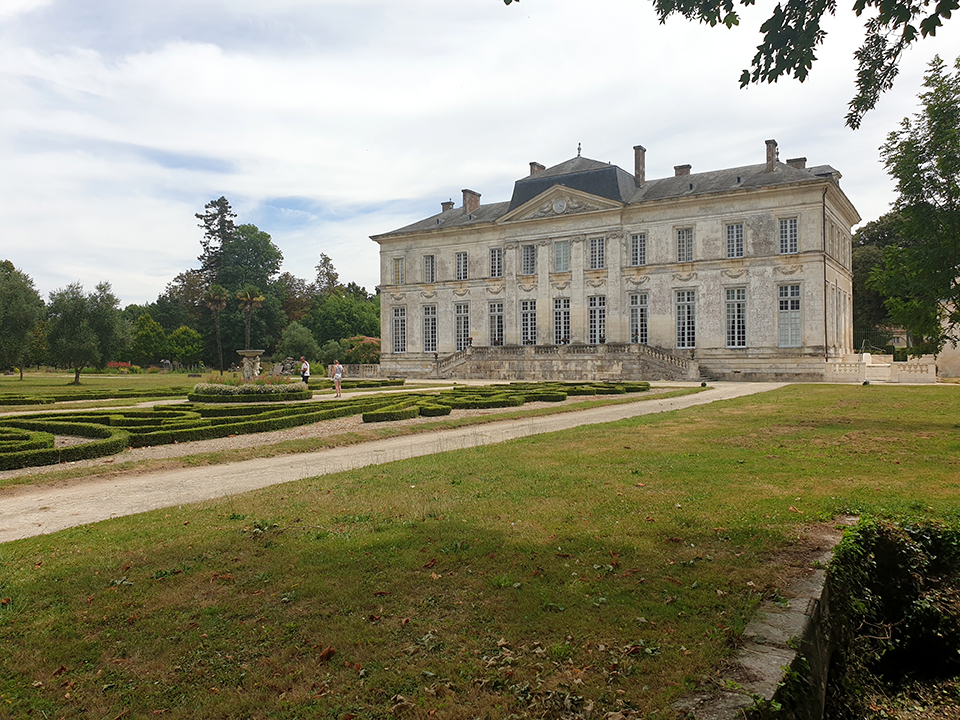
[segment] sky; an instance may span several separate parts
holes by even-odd
[[[855,132],[843,124],[856,79],[853,54],[863,37],[862,25],[847,4],[823,24],[829,34],[808,79],[739,89],[740,72],[749,66],[771,1],[745,11],[737,29],[703,27],[677,16],[660,25],[648,0],[527,0],[507,6],[500,0],[13,0],[0,0],[0,256],[31,276],[42,296],[77,281],[88,291],[107,280],[123,305],[153,302],[176,275],[198,265],[202,233],[195,215],[221,195],[228,199],[239,218],[270,234],[284,256],[282,271],[313,281],[321,252],[331,257],[342,282],[355,282],[372,291],[379,281],[379,245],[368,239],[440,212],[440,203],[452,198],[459,207],[464,187],[481,193],[483,203],[509,200],[514,182],[528,174],[531,160],[549,167],[581,154],[633,171],[633,145],[647,148],[647,179],[671,176],[675,165],[690,163],[697,172],[764,162],[766,139],[777,139],[781,158],[806,157],[810,165],[829,164],[842,172],[841,186],[866,222],[889,210],[895,189],[879,158],[879,148],[904,117],[915,113],[923,75],[936,52],[950,65],[960,53],[960,20],[906,52],[895,87]]]

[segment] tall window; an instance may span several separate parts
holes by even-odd
[[[404,284],[404,258],[393,258],[393,285],[400,285]]]
[[[521,274],[526,275],[532,275],[536,273],[536,246],[531,244],[521,246]]]
[[[639,266],[646,265],[646,233],[631,234],[630,249],[630,260],[629,265],[634,266]]]
[[[676,348],[696,348],[696,293],[692,290],[678,290],[676,294]]]
[[[435,255],[425,255],[423,258],[423,283],[435,283],[436,271]]]
[[[459,303],[455,305],[455,349],[459,351],[467,347],[469,343],[470,334],[469,327],[469,303]]]
[[[393,353],[402,353],[406,352],[406,307],[393,307]]]
[[[504,325],[503,302],[491,302],[488,307],[489,309],[489,316],[490,346],[502,346],[504,343]]]
[[[536,344],[537,340],[536,309],[536,300],[521,300],[521,343],[525,345],[530,344]]]
[[[646,293],[632,294],[629,297],[629,304],[630,342],[644,344],[648,344],[648,297]]]
[[[455,256],[455,264],[456,280],[467,280],[467,252],[457,252]]]
[[[802,345],[801,330],[801,305],[800,284],[795,285],[785,285],[779,286],[779,308],[778,315],[779,347],[798,347]]]
[[[503,252],[502,248],[490,248],[490,278],[498,278],[503,277]]]
[[[677,230],[677,262],[692,262],[693,258],[693,228],[683,228]]]
[[[744,255],[744,235],[742,222],[735,224],[726,225],[726,258],[742,258]]]
[[[784,218],[779,220],[779,238],[780,254],[793,254],[798,253],[798,218]]]
[[[592,296],[588,298],[588,342],[591,344],[596,344],[600,342],[605,342],[606,302],[605,296]]]
[[[746,347],[746,288],[727,288],[725,292],[726,296],[726,346],[731,348]]]
[[[570,339],[570,298],[554,298],[554,344],[560,345],[569,343]]]
[[[437,306],[433,305],[428,305],[423,307],[423,351],[427,353],[437,352]]]
[[[570,245],[569,241],[558,241],[554,243],[554,272],[568,272],[570,269]]]
[[[605,238],[591,238],[590,243],[590,269],[600,269],[605,268]]]

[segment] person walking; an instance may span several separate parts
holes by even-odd
[[[341,387],[341,383],[343,376],[343,368],[339,361],[335,359],[334,368],[334,375],[333,375],[336,393],[334,397],[342,397]]]
[[[300,371],[302,379],[305,385],[309,385],[310,370],[310,366],[308,362],[305,357],[301,356],[301,367]]]

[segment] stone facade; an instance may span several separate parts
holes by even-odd
[[[675,176],[651,181],[645,178],[646,149],[634,147],[635,172],[578,156],[549,169],[532,162],[529,176],[517,181],[510,201],[483,205],[477,192],[464,189],[462,207],[443,202],[440,214],[372,239],[381,245],[382,372],[390,375],[566,377],[585,368],[583,353],[570,352],[575,347],[610,346],[585,362],[602,376],[640,379],[663,371],[630,345],[642,345],[689,363],[682,372],[731,379],[824,379],[826,362],[852,353],[851,228],[861,219],[839,186],[840,173],[828,166],[806,167],[805,159],[778,161],[776,141],[767,141],[765,163],[694,174],[688,164],[675,167]]]

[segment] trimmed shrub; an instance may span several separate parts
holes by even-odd
[[[87,423],[72,423],[59,421],[47,422],[41,420],[12,419],[3,421],[3,425],[46,433],[56,433],[84,437],[95,438],[92,442],[60,448],[24,449],[0,454],[0,470],[16,469],[26,467],[54,464],[108,456],[120,452],[128,446],[130,434],[125,430]]]
[[[420,413],[420,407],[416,404],[411,404],[403,403],[401,404],[389,406],[381,409],[369,411],[362,414],[363,423],[395,421],[417,417]]]
[[[426,417],[442,416],[449,415],[453,409],[448,405],[444,405],[425,403],[421,403],[419,406],[419,415]]]

